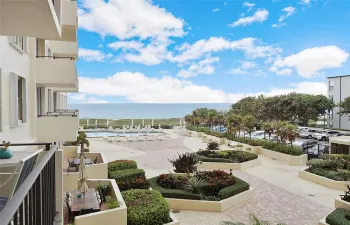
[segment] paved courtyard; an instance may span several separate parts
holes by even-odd
[[[191,225],[195,224],[204,225],[217,225],[222,221],[231,221],[248,223],[248,217],[249,213],[253,213],[261,219],[269,221],[272,224],[282,223],[290,225],[317,225],[318,221],[331,211],[334,206],[334,198],[343,192],[330,189],[301,179],[297,175],[297,171],[301,168],[289,166],[285,163],[270,159],[263,156],[259,156],[262,162],[261,165],[242,171],[233,171],[234,175],[248,182],[255,189],[256,195],[255,199],[248,203],[237,207],[232,208],[222,213],[218,213],[191,211],[184,210],[179,212],[175,212],[175,216],[179,219],[182,225]],[[90,139],[92,152],[103,152],[106,158],[110,161],[118,159],[132,159],[137,161],[140,168],[145,169],[147,178],[156,176],[162,173],[167,173],[172,167],[168,161],[179,153],[192,152],[205,147],[199,138],[193,138],[178,136],[172,133],[172,138],[161,141],[110,143],[101,139]]]

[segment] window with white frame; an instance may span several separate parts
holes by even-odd
[[[14,45],[17,48],[24,52],[27,52],[27,37],[17,36],[10,36],[9,39],[10,44]]]
[[[21,77],[14,73],[10,73],[10,127],[15,127],[22,123],[26,123],[27,121],[27,108],[26,89],[26,79],[22,77]]]

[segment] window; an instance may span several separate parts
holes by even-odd
[[[53,100],[54,104],[53,102],[54,107],[54,111],[56,111],[58,108],[57,103],[58,103],[57,99],[59,96],[55,91],[53,94]]]
[[[330,91],[334,89],[334,81],[329,81],[329,91]]]
[[[43,110],[42,107],[42,89],[41,87],[37,87],[37,113],[38,115],[42,115]]]
[[[11,36],[10,38],[9,36],[9,41],[11,45],[15,47],[16,49],[20,51],[27,52],[27,37],[17,36]]]
[[[10,73],[10,127],[15,127],[19,125],[20,123],[24,123],[27,122],[27,118],[26,91],[26,79],[23,78],[13,73]]]
[[[48,89],[48,112],[52,112],[51,97],[52,97],[51,94],[51,89]]]
[[[329,100],[333,101],[333,95],[329,95]]]

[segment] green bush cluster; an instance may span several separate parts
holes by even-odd
[[[212,179],[207,180],[202,177],[197,178],[204,179],[207,183],[202,193],[194,193],[184,188],[183,189],[184,183],[181,189],[181,185],[177,185],[177,188],[170,188],[161,184],[160,186],[158,177],[156,177],[149,179],[150,185],[153,190],[157,190],[166,198],[172,198],[185,199],[196,200],[219,201],[230,197],[238,194],[249,189],[249,184],[240,179],[236,177],[231,176],[233,180],[226,178],[222,179],[211,176]],[[178,175],[169,175],[165,174],[162,176],[180,176]],[[218,171],[218,173],[225,173],[222,171]],[[217,176],[219,177],[222,175],[218,174]],[[211,172],[207,171],[209,173]]]
[[[211,162],[240,163],[245,162],[259,158],[257,154],[241,151],[234,151],[230,150],[224,151],[215,151],[201,150],[203,151],[199,151],[196,153],[192,153],[198,156],[199,160],[199,161],[206,162]]]
[[[338,181],[349,181],[350,179],[350,172],[348,169],[344,169],[344,164],[343,162],[339,160],[342,156],[337,156],[337,158],[332,157],[328,157],[325,159],[313,159],[308,161],[307,164],[308,168],[307,171],[314,174]]]
[[[130,225],[162,225],[171,222],[170,213],[170,209],[168,204],[159,191],[153,190],[129,190],[127,191],[121,192],[125,202],[128,209],[127,216],[127,223]]]
[[[225,133],[220,132],[211,130],[207,127],[203,127],[187,126],[187,129],[199,132],[203,132],[206,134],[222,138],[226,138],[229,140],[254,146],[261,146],[265,149],[266,149],[290,155],[297,156],[304,154],[303,149],[299,147],[292,146],[276,142],[274,142],[267,140],[260,140],[252,139],[244,137],[236,137],[230,134],[225,132]]]
[[[337,208],[326,217],[326,223],[330,224],[331,225],[349,225],[350,223],[350,211],[346,211],[346,210],[341,208]]]
[[[108,170],[111,171],[119,170],[132,169],[137,169],[137,165],[136,161],[132,160],[117,160],[108,163]]]
[[[150,187],[148,181],[145,176],[145,173],[143,169],[137,169],[137,164],[135,161],[129,160],[115,160],[117,161],[110,162],[108,165],[108,173],[109,179],[114,179],[116,182],[120,190],[123,191],[131,189],[147,189]]]

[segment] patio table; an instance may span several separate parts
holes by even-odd
[[[77,196],[80,192],[76,190],[74,190],[70,191],[71,195],[71,212],[72,210],[73,215],[77,215],[80,213],[81,209],[90,209],[92,208],[94,212],[100,211],[100,206],[97,198],[96,191],[96,190],[91,188],[85,193],[85,197],[83,196],[80,198],[77,197]]]

